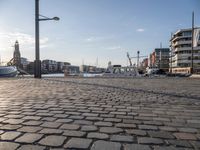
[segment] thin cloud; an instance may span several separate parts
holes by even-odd
[[[146,29],[140,28],[135,31],[140,32],[144,32],[145,30]]]
[[[108,47],[105,49],[110,50],[121,50],[122,49],[121,46],[110,46],[112,47]]]
[[[3,49],[7,49],[11,46],[13,45],[9,45],[12,43],[14,46],[15,41],[18,40],[20,45],[23,45],[24,47],[28,46],[26,47],[33,47],[35,43],[35,37],[29,34],[18,32],[1,32],[0,35],[0,41],[2,41],[1,46],[0,48]],[[49,40],[47,37],[43,37],[45,38],[40,38],[40,42],[41,46],[43,45],[47,45]]]

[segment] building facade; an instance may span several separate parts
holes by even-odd
[[[192,30],[191,28],[189,29],[183,29],[179,30],[175,33],[173,35],[170,41],[171,43],[171,56],[169,66],[170,64],[170,71],[173,73],[191,73],[192,55]],[[193,67],[194,73],[200,73],[200,38],[199,38],[197,47],[194,47],[193,50]]]
[[[155,48],[153,52],[153,53],[150,54],[149,63],[149,67],[156,68],[163,70],[163,71],[168,72],[169,70],[169,60],[170,54],[169,56],[170,50],[169,48]]]

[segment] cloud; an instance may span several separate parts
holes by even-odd
[[[110,46],[112,47],[108,47],[105,49],[110,50],[121,50],[122,49],[121,46]]]
[[[1,47],[0,48],[3,49],[9,49],[7,48],[13,45],[9,45],[12,43],[14,46],[15,41],[18,40],[20,45],[24,46],[33,47],[35,43],[35,37],[29,34],[18,32],[0,32],[0,41],[2,41],[2,43],[0,43]],[[40,38],[40,42],[41,46],[43,45],[47,45],[47,44],[49,40],[47,37],[43,37],[45,38]]]
[[[93,36],[89,37],[83,40],[86,42],[97,42],[105,40],[113,39],[115,37],[113,36]]]
[[[135,31],[139,32],[143,32],[146,31],[142,28],[140,28]]]

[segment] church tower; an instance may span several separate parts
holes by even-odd
[[[16,41],[14,46],[15,50],[14,48],[13,61],[14,64],[18,69],[21,65],[21,57],[19,49],[19,45],[18,41]]]

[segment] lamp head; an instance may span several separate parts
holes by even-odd
[[[56,21],[59,21],[61,19],[58,17],[53,17],[52,19]]]

